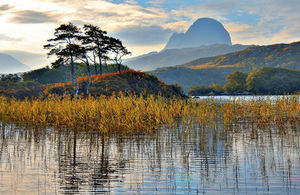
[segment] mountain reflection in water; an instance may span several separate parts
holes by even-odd
[[[0,194],[76,194],[119,193],[132,194],[137,193],[160,194],[185,194],[206,193],[210,194],[257,193],[293,194],[300,193],[300,145],[299,126],[287,127],[283,130],[274,127],[254,130],[258,134],[254,137],[251,125],[245,124],[235,126],[232,130],[224,132],[222,126],[214,128],[200,128],[196,126],[188,129],[182,127],[162,128],[152,133],[125,135],[104,135],[97,132],[84,132],[49,129],[24,129],[11,124],[2,124],[0,136]]]

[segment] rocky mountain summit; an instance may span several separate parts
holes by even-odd
[[[221,23],[214,19],[208,18],[201,18],[194,22],[191,26],[186,32],[187,33],[174,33],[169,40],[164,49],[185,48],[197,47],[205,45],[223,44],[232,45],[230,36],[228,32]]]
[[[170,38],[165,47],[162,51],[158,52],[153,52],[135,57],[127,59],[125,62],[125,64],[134,69],[146,71],[153,70],[157,68],[172,66],[182,64],[192,60],[197,59],[203,57],[210,57],[214,56],[221,55],[233,52],[240,51],[247,48],[247,45],[232,45],[230,36],[229,34],[221,23],[214,19],[208,18],[200,18],[190,26],[186,33],[174,33]]]

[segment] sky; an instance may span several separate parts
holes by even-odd
[[[121,39],[126,47],[132,52],[132,57],[154,51],[158,51],[162,49],[173,32],[185,32],[193,22],[199,18],[206,17],[213,18],[221,22],[230,33],[233,44],[249,44],[264,45],[276,43],[287,43],[295,41],[300,41],[300,0],[294,0],[175,0],[0,0],[0,52],[12,54],[24,63],[29,65],[33,68],[41,67],[46,65],[46,55],[47,51],[43,49],[43,45],[47,43],[47,39],[53,38],[54,29],[63,23],[71,22],[79,26],[86,23],[90,23],[101,27],[101,29],[106,30],[110,35]]]

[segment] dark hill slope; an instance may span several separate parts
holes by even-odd
[[[89,92],[92,96],[96,96],[103,95],[110,96],[114,94],[118,94],[120,92],[127,94],[127,93],[139,95],[142,94],[147,94],[160,95],[166,97],[175,97],[173,96],[181,97],[185,97],[180,87],[173,85],[167,85],[160,80],[155,76],[142,72],[131,70],[125,70],[120,73],[109,73],[101,75],[92,75],[92,84],[89,88]],[[66,90],[68,93],[72,93],[72,82],[62,83],[47,86],[45,92],[48,93],[62,95]],[[85,93],[86,89],[87,82],[89,78],[87,77],[81,77],[77,79],[79,84],[79,89],[80,93]]]
[[[201,58],[194,60],[182,65],[158,69],[152,72],[162,80],[168,83],[177,83],[183,87],[186,92],[189,86],[204,85],[208,85],[212,83],[225,84],[225,79],[226,75],[236,70],[247,72],[250,72],[264,66],[279,67],[294,69],[300,69],[300,42],[295,42],[290,44],[278,44],[266,46],[260,46],[250,47],[242,51],[232,53],[215,57]]]
[[[205,58],[200,58],[196,60],[191,61],[182,65],[194,69],[200,69],[210,67],[222,68],[235,67],[239,68],[240,67],[245,67],[253,69],[254,68],[258,68],[264,66],[273,66],[290,68],[295,69],[300,69],[300,42],[295,42],[290,44],[278,44],[266,46],[258,46],[250,47],[242,51],[227,54],[220,56]]]
[[[252,72],[248,75],[247,82],[247,88],[250,92],[258,94],[285,94],[298,92],[300,89],[300,70],[294,70],[282,68],[266,67],[264,67]]]
[[[184,98],[185,96],[182,90],[179,86],[166,84],[153,75],[143,72],[128,69],[120,72],[106,73],[102,75],[92,75],[92,85],[88,89],[90,95],[95,96],[105,95],[110,96],[121,92],[127,94],[127,93],[139,95],[141,94],[148,95],[146,94],[160,95],[166,97],[177,97]],[[52,70],[55,72],[51,72],[52,69],[45,68],[36,72],[30,72],[25,81],[0,81],[0,96],[2,95],[10,97],[14,97],[20,99],[36,97],[52,94],[56,94],[60,96],[67,94],[73,94],[72,82],[64,82],[58,83],[59,79],[52,75],[55,75],[57,70]],[[87,90],[87,85],[89,78],[88,76],[84,76],[77,79],[79,86],[79,94],[85,94]],[[41,74],[51,76],[49,79],[43,80],[35,75]],[[49,70],[52,74],[48,74]],[[55,85],[51,82],[57,83]]]
[[[127,65],[131,68],[139,70],[143,70],[147,71],[154,70],[158,68],[172,66],[182,64],[192,60],[204,57],[209,57],[214,56],[221,55],[234,52],[243,50],[250,46],[246,45],[231,45],[233,46],[227,45],[215,44],[215,45],[195,47],[193,48],[171,49],[164,50],[160,52],[152,52],[148,54],[128,59],[125,63]]]
[[[72,80],[72,77],[70,69],[70,65],[65,65],[67,66],[61,66],[57,68],[53,68],[47,67],[42,68],[31,71],[26,72],[22,74],[22,78],[26,81],[33,81],[37,82],[41,84],[46,84],[63,83],[68,82]],[[77,64],[77,62],[74,66],[76,79],[78,77],[83,77],[88,75],[88,73],[87,68],[85,64]],[[118,66],[114,64],[109,64],[111,65],[107,65],[103,66],[103,73],[110,73],[117,72],[118,70]],[[92,63],[90,66],[91,74],[96,74],[95,71],[95,67]],[[125,70],[129,69],[128,67],[121,65],[121,70]],[[97,69],[99,69],[99,66],[97,66]]]

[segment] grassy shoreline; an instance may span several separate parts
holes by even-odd
[[[114,132],[149,131],[155,129],[162,125],[174,125],[176,120],[180,122],[184,125],[190,126],[197,123],[200,127],[204,127],[215,124],[217,120],[221,120],[225,127],[229,128],[236,123],[247,122],[261,126],[276,125],[281,126],[287,124],[299,124],[300,118],[300,104],[299,97],[295,96],[280,98],[276,101],[268,99],[264,100],[254,100],[248,101],[240,100],[218,103],[212,99],[200,100],[196,102],[194,100],[174,99],[151,96],[146,97],[133,95],[126,96],[120,93],[118,96],[113,96],[109,97],[101,96],[97,98],[90,97],[85,99],[81,98],[77,99],[66,98],[59,100],[52,96],[47,99],[23,100],[10,99],[6,97],[0,97],[0,121],[13,122],[22,125],[29,125],[39,127],[52,126],[50,127],[84,130],[107,132]]]

